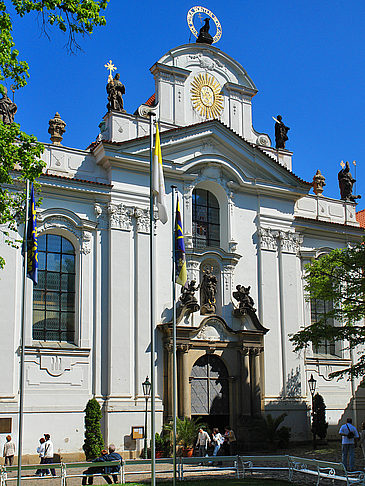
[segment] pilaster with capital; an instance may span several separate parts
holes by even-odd
[[[94,208],[96,219],[97,225],[97,229],[99,229],[103,230],[108,229],[109,225],[109,220],[108,205],[99,203],[95,203]]]
[[[257,231],[258,233],[260,245],[261,250],[276,251],[277,251],[278,246],[277,245],[277,239],[279,235],[279,231],[268,228],[259,227]]]
[[[167,375],[166,394],[167,404],[167,408],[166,413],[169,418],[173,416],[173,389],[172,385],[173,381],[173,348],[172,343],[164,343],[164,348],[166,353]]]
[[[143,209],[134,207],[131,211],[132,216],[135,218],[136,224],[136,228],[137,232],[149,234],[150,232],[150,213],[149,209]]]
[[[241,401],[242,405],[242,414],[251,416],[251,375],[250,360],[250,356],[249,347],[243,346],[241,352],[240,350],[242,362],[241,372],[242,376],[241,382],[242,384],[241,393],[242,397]]]
[[[189,281],[194,280],[199,283],[199,269],[200,265],[199,261],[193,260],[189,258],[188,259],[186,263],[187,265],[187,273],[188,279]]]
[[[190,415],[190,409],[191,405],[189,377],[190,373],[188,362],[188,352],[192,345],[186,343],[178,345],[178,352],[179,362],[178,366],[180,379],[179,382],[179,415],[183,417]]]
[[[117,205],[109,204],[108,206],[108,210],[110,221],[110,227],[113,229],[120,229],[126,231],[132,231],[132,221],[133,209],[122,204]]]
[[[290,253],[294,254],[299,255],[301,245],[303,241],[303,237],[297,233],[286,231],[280,231],[279,236],[281,252],[286,253]]]
[[[252,393],[252,415],[261,415],[262,387],[261,364],[261,358],[262,348],[256,347],[250,349],[250,353],[252,366],[252,374],[251,379],[252,387],[251,385]]]

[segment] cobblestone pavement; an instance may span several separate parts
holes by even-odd
[[[316,459],[333,462],[341,462],[341,446],[339,442],[333,442],[327,445],[323,445],[313,450],[310,445],[302,446],[293,446],[288,449],[275,451],[274,454],[283,455],[289,454],[298,457]],[[226,471],[210,471],[203,466],[189,466],[184,469],[184,479],[218,478],[225,479],[234,477],[234,473],[229,473]],[[48,476],[45,478],[30,477],[22,482],[25,486],[60,486],[61,482],[60,478],[53,478]],[[137,474],[126,474],[126,482],[148,481],[150,477],[149,471],[144,474],[140,472],[144,467],[141,465],[128,465],[128,471],[132,471]],[[264,478],[272,478],[286,480],[288,479],[288,472],[277,472],[274,473],[270,472],[265,474],[256,472],[247,474],[247,477]],[[316,484],[316,478],[311,476],[295,473],[294,482],[295,485],[311,486]],[[172,475],[172,465],[168,464],[157,464],[157,479],[171,479]],[[355,451],[355,470],[364,470],[365,462],[361,450],[358,446]],[[67,486],[81,486],[81,477],[71,477],[67,479]],[[7,482],[7,486],[16,486],[16,475],[14,472]],[[107,484],[102,477],[95,477],[94,483],[102,485]],[[251,451],[253,452],[245,452],[244,455],[265,455],[264,452]],[[330,480],[321,480],[321,484],[325,485],[333,484]],[[72,474],[81,474],[84,468],[77,470],[72,470]],[[268,455],[273,455],[273,452],[267,452]],[[336,481],[334,484],[344,484]]]

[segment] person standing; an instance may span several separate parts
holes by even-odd
[[[213,428],[212,435],[212,439],[214,446],[213,456],[217,456],[221,447],[221,446],[224,442],[224,438],[220,433],[218,429],[219,428]]]
[[[39,439],[40,444],[37,448],[37,452],[40,458],[40,464],[44,464],[45,443],[45,437],[44,439],[43,437]],[[46,475],[50,473],[48,469],[44,469],[40,468],[36,471],[36,475],[39,476],[41,476]]]
[[[6,440],[7,441],[4,445],[3,452],[3,456],[5,459],[5,466],[8,465],[13,465],[14,460],[15,450],[16,450],[14,442],[12,442],[12,439],[10,435],[7,435]]]
[[[211,440],[208,433],[201,428],[199,430],[196,446],[198,446],[199,456],[204,457],[207,453],[207,448],[211,441]]]
[[[52,441],[50,439],[50,435],[48,434],[44,434],[45,441],[44,446],[45,447],[44,452],[44,464],[51,464],[53,463],[54,449]],[[56,476],[56,473],[54,468],[50,468],[50,469],[52,476]]]
[[[354,458],[355,444],[355,440],[359,438],[359,435],[356,428],[352,424],[352,419],[347,417],[347,423],[341,426],[339,433],[342,437],[342,462],[348,471],[354,471]]]
[[[230,426],[226,426],[225,429],[224,437],[229,449],[229,455],[235,455],[237,451],[237,448],[236,443],[237,445],[236,437],[234,432],[231,428]]]

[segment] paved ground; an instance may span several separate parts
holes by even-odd
[[[334,442],[327,445],[321,445],[314,452],[310,445],[302,446],[293,446],[288,449],[267,452],[268,455],[277,454],[288,454],[300,457],[307,458],[319,459],[332,462],[341,462],[341,446],[339,442]],[[190,466],[184,474],[185,479],[220,478],[222,479],[234,476],[226,471],[208,471],[205,467],[199,466]],[[61,479],[49,477],[41,478],[30,477],[22,482],[28,486],[60,486]],[[143,474],[140,471],[144,468],[140,465],[128,466],[128,471],[135,473],[126,475],[126,481],[129,482],[148,480],[150,476],[149,473]],[[158,464],[156,470],[160,471],[157,475],[158,479],[171,479],[172,466],[168,465]],[[312,485],[316,484],[316,478],[297,474],[294,482],[299,485]],[[355,470],[364,470],[365,462],[363,458],[361,449],[358,446],[355,453]],[[251,477],[275,477],[279,479],[288,479],[287,472],[278,473],[278,471],[275,476],[271,473],[266,474],[254,473]],[[79,486],[81,483],[81,477],[74,477],[67,480],[67,486]],[[8,486],[16,486],[16,474],[11,474],[8,482]],[[99,477],[95,477],[94,484],[106,484],[103,478]],[[247,452],[243,455],[264,455],[264,452]],[[77,470],[73,470],[72,474],[80,474],[84,468]],[[324,480],[323,484],[331,484]]]

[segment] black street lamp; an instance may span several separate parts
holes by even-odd
[[[144,458],[146,459],[148,458],[147,443],[147,420],[148,404],[148,400],[150,395],[151,389],[151,384],[149,380],[148,375],[145,380],[142,384],[143,393],[145,397],[146,404],[145,409],[145,416],[144,437]]]
[[[312,373],[311,376],[309,380],[308,379],[309,389],[311,394],[312,402],[312,409],[311,413],[312,417],[312,424],[313,444],[313,448],[317,447],[316,446],[316,435],[314,427],[314,393],[315,395],[317,381],[314,379]]]

